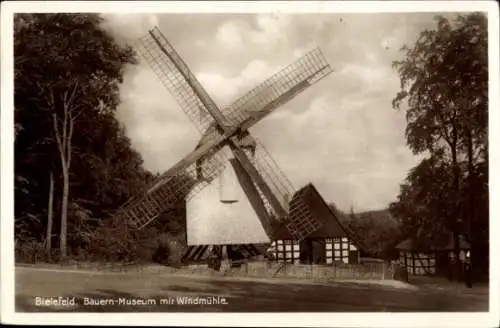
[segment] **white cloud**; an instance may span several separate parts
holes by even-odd
[[[117,113],[119,120],[125,125],[127,133],[132,142],[132,146],[140,152],[148,169],[155,171],[164,171],[174,164],[194,148],[199,138],[199,134],[183,112],[152,70],[143,63],[131,69],[125,74],[124,83],[120,89],[122,101]]]
[[[310,51],[311,51],[319,46],[314,42],[309,42],[302,47],[296,48],[292,51],[293,57],[294,59],[298,59]]]
[[[249,63],[241,73],[241,78],[249,83],[255,83],[260,82],[272,74],[274,69],[268,62],[261,60],[256,60]]]
[[[218,104],[223,105],[228,105],[238,97],[244,94],[273,74],[277,69],[277,68],[262,60],[256,60],[251,62],[236,76],[227,76],[213,71],[196,73],[196,75],[201,84],[205,87]]]
[[[256,30],[249,31],[249,39],[253,42],[260,45],[267,46],[269,45],[274,46],[276,43],[286,41],[287,34],[288,28],[291,23],[291,19],[289,15],[273,14],[261,14],[256,16],[255,22],[257,26]]]
[[[130,43],[134,43],[139,38],[146,34],[148,31],[159,24],[157,15],[153,14],[102,14],[105,20],[102,25],[116,37],[120,41]]]
[[[232,21],[223,24],[218,27],[215,36],[216,41],[222,44],[226,47],[233,49],[237,49],[238,47],[242,46],[243,42],[242,35],[242,31],[244,27],[242,25]]]

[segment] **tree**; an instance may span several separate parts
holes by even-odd
[[[421,163],[409,176],[407,183],[402,186],[398,204],[392,204],[393,211],[410,219],[420,218],[419,225],[435,231],[439,226],[448,227],[454,233],[455,251],[458,257],[458,234],[466,232],[463,226],[464,216],[467,212],[469,227],[474,220],[475,199],[472,190],[478,166],[487,161],[487,116],[488,88],[487,37],[487,18],[481,13],[473,13],[466,16],[459,16],[452,23],[443,17],[436,17],[437,29],[422,31],[418,40],[411,48],[406,46],[402,49],[405,53],[404,59],[393,63],[401,77],[401,90],[393,101],[393,108],[401,109],[403,104],[407,104],[406,113],[407,122],[406,141],[415,154],[429,153],[430,159]],[[464,211],[464,191],[469,199],[468,212]],[[446,225],[438,222],[438,215],[446,219]],[[435,181],[440,181],[445,184],[440,187]],[[468,237],[472,240],[472,235],[469,230]],[[438,188],[438,193],[433,192],[433,188]],[[442,178],[437,172],[443,173]],[[442,181],[444,177],[450,180]]]
[[[47,220],[46,241],[45,239],[46,245],[46,252],[49,259],[51,258],[52,244],[52,238],[53,216],[53,203],[54,185],[54,181],[53,174],[54,173],[50,172],[50,180],[48,208]]]
[[[41,245],[45,238],[47,250],[59,247],[63,259],[66,255],[81,259],[108,260],[127,260],[146,259],[157,235],[165,232],[172,241],[185,239],[185,212],[183,202],[158,218],[157,224],[142,231],[133,231],[115,213],[130,197],[140,195],[158,175],[145,170],[140,154],[134,150],[124,128],[116,119],[115,112],[120,102],[119,89],[126,66],[136,64],[135,54],[129,46],[119,45],[101,26],[102,19],[96,14],[23,14],[15,17],[14,33],[15,87],[14,93],[16,138],[15,143],[15,186],[16,246],[21,247],[25,244],[29,246]],[[177,184],[180,178],[190,188],[189,177],[181,175],[174,178],[170,183]],[[51,240],[51,234],[60,236],[59,240]],[[59,213],[54,217],[52,230],[51,213]]]
[[[87,191],[106,188],[108,193],[112,193],[113,184],[104,185],[120,176],[128,192],[122,191],[105,204],[104,209],[116,208],[134,189],[131,185],[142,186],[146,172],[142,167],[142,160],[139,154],[131,149],[130,142],[114,117],[114,113],[119,103],[119,88],[126,65],[136,63],[135,54],[129,46],[119,46],[101,26],[102,18],[95,14],[24,14],[15,16],[15,40],[14,44],[15,66],[15,114],[16,138],[15,142],[16,200],[17,234],[23,229],[23,235],[30,234],[35,238],[41,238],[43,212],[47,211],[46,196],[50,179],[44,178],[39,172],[52,172],[55,182],[54,198],[61,199],[54,204],[60,213],[60,242],[61,256],[65,258],[67,251],[67,229],[76,226],[67,223],[69,203],[96,204],[94,209],[102,206],[96,205],[101,201]],[[97,180],[85,181],[88,172],[108,171],[105,182]],[[94,146],[103,140],[105,135],[107,148],[101,152]],[[99,165],[89,165],[90,159]],[[115,163],[124,163],[115,169]]]
[[[60,239],[60,253],[63,260],[67,255],[67,218],[68,212],[69,182],[69,174],[72,156],[72,140],[75,121],[80,113],[78,111],[81,105],[77,105],[74,98],[78,87],[78,81],[76,77],[73,83],[72,90],[65,90],[62,96],[62,100],[63,116],[62,120],[58,117],[54,94],[52,86],[48,86],[48,92],[50,97],[48,103],[52,112],[52,116],[54,131],[54,135],[56,139],[60,156],[63,180],[63,188],[61,212]]]
[[[396,217],[400,219],[403,229],[403,234],[407,236],[417,232],[418,238],[424,245],[436,239],[439,239],[453,228],[452,223],[448,218],[448,213],[453,210],[454,201],[449,199],[448,195],[453,192],[453,185],[452,176],[449,163],[444,162],[435,157],[422,160],[421,163],[411,170],[408,175],[404,184],[401,185],[401,191],[398,197],[398,201],[391,204],[390,209],[391,213]]]

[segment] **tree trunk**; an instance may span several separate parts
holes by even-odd
[[[456,129],[453,134],[453,145],[451,149],[452,154],[453,176],[453,183],[455,192],[453,196],[455,200],[453,211],[452,223],[453,245],[453,251],[455,260],[455,264],[453,267],[454,277],[458,277],[460,270],[460,261],[459,254],[460,256],[459,233],[459,216],[461,211],[459,211],[460,183],[460,170],[458,166],[457,153],[457,145],[458,141]]]
[[[60,235],[60,260],[65,262],[67,255],[67,221],[69,193],[69,173],[71,161],[71,141],[73,130],[73,126],[74,122],[67,110],[65,110],[64,120],[62,128],[62,135],[59,135],[59,131],[57,127],[57,117],[54,113],[54,128],[55,130],[60,152],[61,165],[63,177],[63,186],[61,212]]]
[[[472,229],[475,213],[474,203],[475,199],[474,200],[475,173],[473,159],[473,143],[471,130],[467,130],[467,144],[468,166],[468,179],[469,213],[467,223],[467,231],[470,247],[469,259],[470,263],[470,270],[474,270],[474,267],[472,266],[473,256],[473,245],[474,241]],[[470,277],[473,278],[472,271]]]
[[[69,186],[69,173],[67,168],[64,164],[63,169],[63,190],[62,199],[61,214],[60,237],[60,253],[61,261],[65,260],[67,256],[67,220],[68,208]]]
[[[54,186],[54,182],[53,173],[51,170],[50,177],[49,197],[48,206],[47,231],[46,232],[46,252],[49,259],[51,258],[52,242],[52,237],[53,215],[53,202]]]
[[[67,221],[69,193],[69,174],[71,162],[72,146],[72,138],[75,120],[78,115],[74,115],[75,108],[72,104],[78,85],[78,80],[75,80],[72,92],[69,94],[69,90],[63,93],[63,115],[62,128],[59,128],[59,126],[56,112],[52,113],[53,119],[53,127],[60,155],[63,178],[63,187],[61,213],[60,236],[60,260],[65,261],[67,257]],[[49,103],[55,110],[54,94],[52,89],[49,89],[50,94]]]

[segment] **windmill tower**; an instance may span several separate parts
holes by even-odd
[[[141,229],[184,198],[188,204],[207,187],[215,185],[217,177],[225,178],[227,172],[233,172],[247,199],[263,230],[270,240],[273,236],[273,223],[285,224],[295,239],[302,240],[321,226],[321,220],[316,216],[312,215],[307,203],[294,193],[294,189],[259,141],[251,136],[249,129],[279,107],[283,105],[310,86],[328,75],[332,70],[319,49],[313,50],[272,76],[225,108],[220,109],[215,103],[173,47],[157,27],[140,39],[137,49],[203,136],[194,150],[156,179],[147,189],[145,193],[128,201],[119,212],[134,228]],[[207,247],[211,244],[242,243],[234,240],[224,241],[206,240],[200,243]],[[227,205],[238,203],[236,199],[227,199],[223,196],[220,200]],[[239,224],[236,217],[226,224]],[[188,223],[188,246],[190,232]]]

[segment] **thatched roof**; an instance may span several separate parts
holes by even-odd
[[[399,227],[399,223],[395,217],[391,215],[388,209],[382,209],[380,210],[375,210],[355,213],[356,218],[361,221],[365,220],[369,220],[373,222],[377,226],[388,226],[392,227],[397,228]]]
[[[397,219],[391,215],[388,209],[382,209],[341,215],[340,218],[344,226],[351,228],[359,237],[363,242],[365,246],[364,250],[372,256],[391,256],[393,250],[397,243],[401,241],[400,236],[401,234],[400,225]]]
[[[447,238],[432,242],[431,244],[425,244],[424,242],[418,243],[416,238],[409,238],[399,243],[396,247],[398,250],[411,251],[452,251],[454,248],[453,237],[452,233],[447,234]],[[470,245],[461,234],[459,237],[459,249],[470,249]]]

